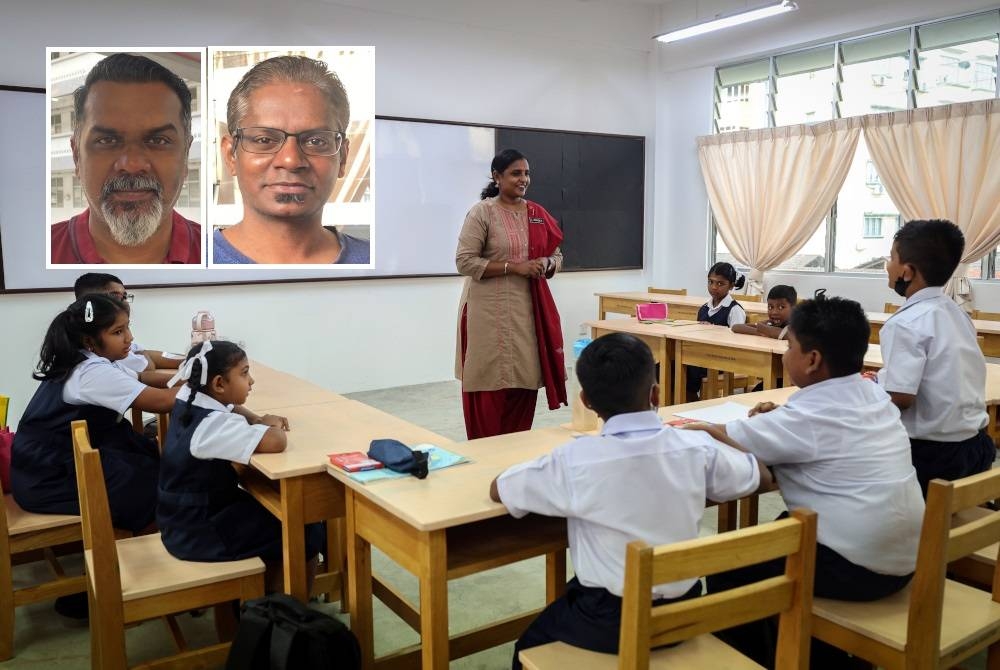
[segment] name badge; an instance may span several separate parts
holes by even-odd
[[[529,217],[529,222],[531,223],[538,224],[542,224],[544,223],[544,219],[536,217]]]

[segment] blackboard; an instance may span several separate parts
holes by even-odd
[[[545,207],[561,224],[564,234],[562,247],[565,270],[622,269],[641,268],[643,263],[644,183],[644,141],[643,137],[592,134],[558,131],[497,128],[497,150],[515,148],[528,158],[532,180],[527,197]]]

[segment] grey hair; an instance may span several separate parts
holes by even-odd
[[[227,124],[230,135],[235,135],[241,121],[249,113],[250,97],[255,90],[265,85],[280,82],[293,82],[310,84],[316,87],[324,96],[329,104],[331,115],[340,127],[335,129],[346,133],[350,117],[350,105],[345,87],[336,73],[330,70],[325,62],[302,56],[288,56],[275,57],[262,61],[248,71],[233,90],[227,103]]]

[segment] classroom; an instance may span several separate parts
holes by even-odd
[[[43,3],[8,3],[0,17],[0,89],[44,89],[46,47],[218,46],[355,44],[375,46],[374,114],[382,117],[645,138],[641,268],[559,272],[549,284],[559,311],[566,351],[598,314],[597,293],[643,292],[650,286],[686,289],[690,296],[705,296],[705,270],[725,255],[713,226],[696,138],[717,132],[717,69],[939,20],[997,10],[996,0],[893,0],[884,2],[800,0],[796,12],[665,46],[651,39],[655,34],[761,4],[736,0],[589,0],[507,1],[301,0],[291,3],[177,0],[124,7],[110,0],[88,3],[55,0]],[[456,325],[464,278],[452,273],[361,279],[270,280],[261,282],[134,285],[132,325],[137,341],[180,352],[189,340],[191,316],[201,309],[213,312],[220,334],[244,345],[252,360],[289,379],[371,405],[456,442],[465,441],[459,383],[454,378]],[[38,383],[31,378],[46,325],[73,300],[70,282],[57,288],[15,288],[9,279],[0,288],[3,335],[0,350],[0,394],[11,397],[7,422],[15,429]],[[840,242],[826,223],[801,255],[804,267],[791,263],[765,273],[763,287],[790,283],[806,298],[818,289],[855,300],[868,312],[882,312],[886,302],[902,302],[887,285],[885,271],[852,271],[829,253],[870,241],[864,233]],[[87,630],[66,625],[46,602],[18,609],[15,656],[0,669],[47,663],[55,668],[89,668]],[[526,586],[503,602],[504,616],[544,605],[543,560],[534,553],[528,562],[472,576],[451,586],[453,631],[479,625],[476,590],[504,593],[507,579]],[[419,636],[378,602],[374,611],[376,655],[419,642]],[[452,662],[456,668],[508,668],[513,645],[508,643]],[[1000,283],[991,278],[970,281],[975,309],[1000,313]],[[372,562],[415,594],[416,580],[380,553]],[[570,419],[569,409],[547,412],[540,402],[534,428],[546,430]],[[147,623],[128,632],[129,648],[166,635]],[[896,229],[891,211],[866,214],[888,240]],[[478,202],[478,191],[451,194],[462,211]],[[15,156],[0,164],[0,181],[19,170]],[[0,217],[0,229],[38,223],[13,220]],[[997,277],[995,250],[981,268]],[[394,196],[384,188],[378,192],[375,210]],[[485,183],[490,175],[486,163],[473,181]],[[324,609],[348,622],[349,617],[332,604]],[[982,653],[965,666],[987,667]],[[39,125],[39,155],[47,150]],[[4,245],[3,260],[18,252]],[[990,78],[996,96],[996,60]],[[23,209],[44,213],[34,201]],[[5,213],[21,207],[9,201]]]

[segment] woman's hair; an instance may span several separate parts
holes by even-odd
[[[708,271],[708,276],[715,275],[720,276],[728,280],[729,282],[734,284],[734,288],[738,289],[743,288],[745,281],[745,276],[737,271],[732,264],[725,262],[716,262]]]
[[[205,353],[204,358],[207,362],[208,370],[206,378],[209,384],[216,375],[224,375],[247,357],[244,350],[234,343],[227,341],[211,341],[211,350]],[[199,355],[202,349],[203,343],[199,343],[191,348],[187,355],[186,360],[194,359],[187,385],[191,389],[182,415],[180,419],[181,425],[188,426],[191,421],[191,409],[197,392],[203,392],[204,388],[201,383],[202,367],[202,361]]]
[[[497,154],[492,161],[491,166],[491,178],[487,185],[481,192],[480,196],[481,200],[499,195],[499,188],[496,182],[492,177],[492,173],[496,172],[501,174],[514,162],[528,159],[522,153],[515,149],[505,149]]]
[[[37,380],[61,380],[77,365],[87,358],[80,350],[85,348],[84,338],[88,337],[99,341],[103,331],[111,327],[121,312],[128,314],[127,305],[104,294],[85,294],[76,300],[54,318],[49,326],[41,346],[38,366],[32,377]]]

